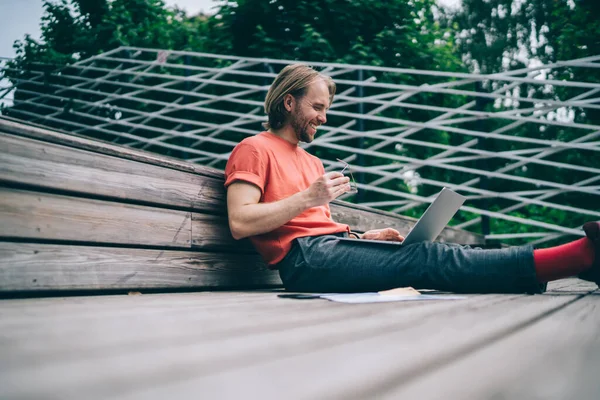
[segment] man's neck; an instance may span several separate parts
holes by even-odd
[[[287,125],[277,130],[272,129],[269,129],[269,132],[278,136],[285,140],[294,145],[298,145],[299,141],[293,129],[290,125]]]

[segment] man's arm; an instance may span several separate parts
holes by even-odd
[[[326,204],[351,189],[348,184],[349,178],[338,172],[330,172],[320,177],[305,190],[297,193],[287,198],[271,203],[260,203],[261,191],[257,186],[243,181],[237,181],[228,186],[227,193],[227,201],[229,224],[232,235],[236,240],[273,231],[304,211],[309,208]]]

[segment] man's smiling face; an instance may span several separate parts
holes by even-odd
[[[309,143],[313,141],[319,126],[327,122],[326,113],[329,107],[329,100],[330,98],[328,86],[322,79],[317,79],[309,85],[304,96],[297,101],[292,114],[290,123],[296,134],[297,139],[302,142]]]

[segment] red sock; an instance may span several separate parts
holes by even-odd
[[[544,249],[538,249],[534,250],[534,260],[535,268],[538,280],[543,283],[558,279],[574,276],[588,269],[593,265],[594,257],[594,247],[591,241],[587,238],[580,239],[560,246]]]

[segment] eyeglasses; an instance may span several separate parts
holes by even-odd
[[[335,159],[344,165],[344,167],[341,172],[343,175],[346,170],[350,177],[350,181],[349,183],[350,187],[350,191],[346,192],[346,193],[350,194],[354,194],[358,193],[358,187],[356,182],[351,171],[350,165],[346,162],[338,158]]]

